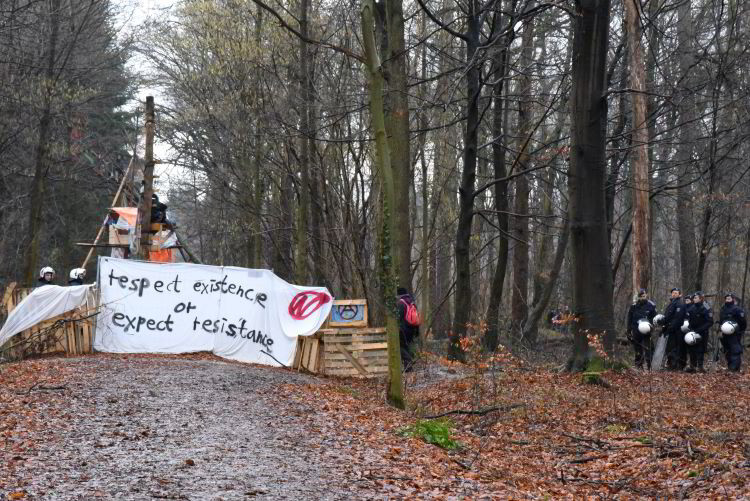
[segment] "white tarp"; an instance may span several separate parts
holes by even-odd
[[[293,360],[297,337],[310,335],[318,330],[330,312],[333,299],[324,287],[302,287],[289,284],[268,270],[260,270],[179,263],[158,264],[99,257],[100,313],[98,317],[94,348],[100,351],[126,353],[177,353],[209,351],[226,358],[269,365],[290,365]]]
[[[11,337],[43,321],[50,319],[86,304],[88,290],[92,285],[87,285],[63,287],[54,285],[46,285],[35,289],[11,311],[5,323],[0,331],[0,346]]]

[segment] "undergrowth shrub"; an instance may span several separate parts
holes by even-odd
[[[460,443],[452,437],[452,432],[454,427],[454,423],[448,419],[425,420],[418,421],[412,425],[407,426],[398,431],[400,435],[410,437],[418,437],[428,443],[450,450],[460,447]]]

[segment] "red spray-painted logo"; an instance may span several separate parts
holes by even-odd
[[[305,291],[297,294],[290,303],[288,310],[291,317],[297,320],[302,320],[307,318],[316,311],[331,300],[331,297],[327,294],[323,292],[309,291]]]

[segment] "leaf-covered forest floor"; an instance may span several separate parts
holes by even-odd
[[[507,499],[653,499],[750,498],[750,407],[746,393],[750,379],[746,371],[737,375],[712,366],[708,374],[633,371],[603,373],[606,386],[586,383],[580,374],[563,374],[549,366],[532,365],[505,354],[494,364],[456,364],[425,354],[414,372],[406,374],[408,410],[391,409],[385,402],[384,381],[317,377],[284,370],[227,362],[206,354],[184,356],[98,355],[76,358],[53,358],[0,365],[0,491],[9,499],[350,499],[354,498]],[[442,449],[407,431],[432,416],[452,412],[437,422],[451,427],[457,448]]]

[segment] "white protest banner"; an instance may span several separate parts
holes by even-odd
[[[289,284],[268,270],[257,270],[234,267],[222,267],[181,263],[158,264],[99,257],[100,312],[94,348],[100,351],[127,353],[180,353],[200,351],[211,351],[224,358],[270,365],[291,365],[298,335],[311,335],[318,330],[330,312],[333,299],[327,289],[320,287],[302,287]]]

